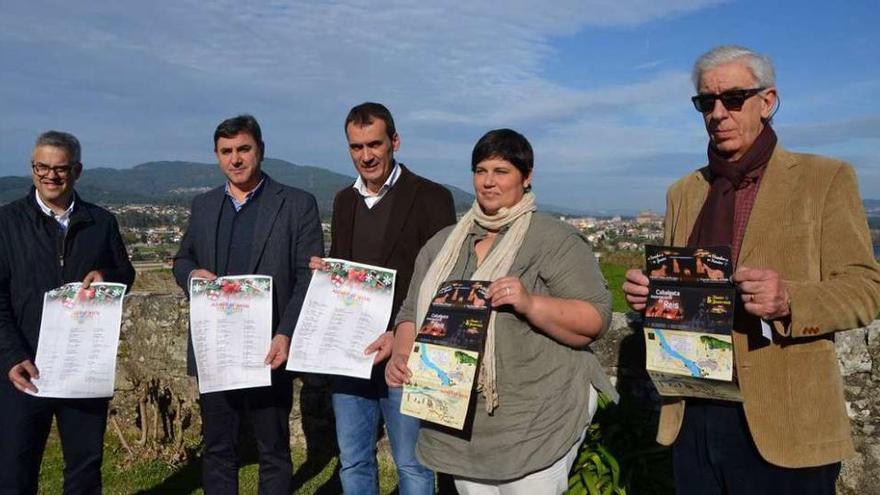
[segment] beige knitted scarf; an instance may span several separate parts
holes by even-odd
[[[471,279],[493,281],[507,275],[522,243],[529,226],[532,213],[536,208],[534,195],[528,191],[517,204],[510,208],[502,208],[494,215],[490,216],[485,214],[476,201],[456,225],[427,271],[419,290],[417,305],[417,322],[423,322],[433,298],[441,283],[446,281],[456,263],[463,243],[474,222],[489,231],[496,231],[509,225],[508,231],[481,262]],[[486,410],[491,414],[499,404],[499,400],[496,385],[495,340],[496,311],[493,310],[490,317],[483,356],[478,379],[478,389],[486,400]]]

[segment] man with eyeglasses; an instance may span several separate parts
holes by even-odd
[[[27,196],[0,208],[0,365],[4,378],[0,382],[0,493],[28,494],[37,492],[40,463],[52,422],[56,420],[64,458],[64,493],[100,493],[103,444],[109,399],[59,399],[36,397],[26,393],[38,391],[32,380],[40,376],[34,362],[38,342],[44,292],[67,283],[81,281],[85,289],[92,283],[106,281],[132,285],[135,275],[114,216],[104,209],[83,200],[73,189],[82,172],[80,143],[72,134],[49,130],[37,138],[31,161],[33,186]]]
[[[672,184],[667,195],[665,243],[680,246],[731,245],[736,269],[733,277],[738,296],[733,335],[735,370],[743,403],[694,399],[663,400],[657,439],[661,444],[672,445],[677,494],[834,494],[842,460],[854,454],[834,344],[834,332],[870,324],[880,308],[880,277],[852,166],[830,158],[789,152],[780,145],[770,123],[778,101],[774,70],[769,58],[738,46],[720,46],[701,56],[694,65],[693,78],[698,94],[691,100],[702,115],[709,138],[708,165]],[[648,280],[639,270],[629,270],[623,288],[630,306],[638,312],[645,308]]]

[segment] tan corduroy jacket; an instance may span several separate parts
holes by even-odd
[[[792,468],[830,464],[854,454],[832,332],[863,326],[872,321],[880,308],[880,270],[874,258],[871,241],[853,168],[845,163],[823,157],[788,152],[777,146],[767,167],[749,218],[738,261],[738,267],[767,268],[779,271],[791,296],[791,321],[774,321],[772,343],[761,336],[760,320],[747,314],[738,314],[733,337],[736,370],[744,400],[744,408],[750,431],[762,458],[775,465]],[[711,186],[699,170],[672,184],[667,195],[665,243],[684,247]],[[686,406],[682,399],[670,399],[662,406],[657,442],[668,446],[676,440]]]

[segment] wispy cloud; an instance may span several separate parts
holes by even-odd
[[[695,165],[706,144],[699,118],[686,104],[691,91],[687,70],[662,53],[641,55],[630,79],[586,86],[549,77],[544,66],[558,54],[558,40],[591,29],[630,29],[679,17],[725,3],[719,0],[599,0],[444,2],[345,0],[260,2],[179,0],[154,2],[10,2],[0,20],[0,55],[6,68],[0,76],[0,148],[16,168],[0,162],[0,174],[17,172],[36,133],[51,127],[71,130],[82,137],[86,159],[94,165],[126,166],[153,159],[210,159],[210,135],[219,120],[243,111],[254,113],[263,124],[269,155],[350,173],[350,164],[343,141],[342,120],[349,107],[364,100],[383,101],[394,111],[404,141],[400,156],[426,175],[465,186],[469,183],[468,156],[476,138],[491,127],[516,127],[532,140],[540,161],[537,169],[555,197],[590,197],[618,208],[639,195],[662,200],[663,181]],[[795,120],[784,130],[793,143],[843,140],[854,135],[828,123],[804,127]],[[633,197],[607,192],[640,174],[645,186],[632,186]],[[876,138],[877,119],[870,116],[862,123],[874,131],[850,129]],[[585,67],[600,74],[605,68],[586,57]],[[649,184],[660,190],[647,195]]]

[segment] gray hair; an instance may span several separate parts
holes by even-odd
[[[35,143],[34,147],[49,146],[59,148],[65,150],[74,165],[81,163],[81,148],[79,140],[71,134],[59,131],[51,130],[40,134]]]
[[[759,87],[768,87],[775,86],[775,71],[772,62],[769,57],[744,47],[736,45],[723,45],[714,48],[700,56],[695,63],[692,72],[692,81],[696,90],[699,91],[699,85],[702,74],[706,71],[717,66],[733,62],[741,62],[749,68]]]

